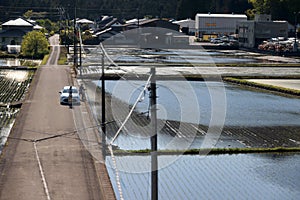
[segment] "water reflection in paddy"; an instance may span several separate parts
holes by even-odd
[[[255,56],[250,56],[242,51],[237,51],[233,53],[224,52],[220,51],[210,51],[198,49],[190,50],[177,50],[173,49],[167,50],[161,50],[157,51],[153,50],[142,49],[126,48],[128,49],[120,48],[108,48],[107,51],[110,56],[110,58],[116,62],[142,63],[146,62],[147,63],[178,63],[201,64],[210,64],[229,63],[233,64],[240,63],[254,63],[263,62],[263,61],[256,59]],[[91,50],[92,53],[87,55],[85,59],[86,62],[101,62],[101,57],[95,55],[100,50]]]
[[[198,156],[180,156],[173,162],[169,162],[172,156],[160,156],[158,162],[160,167],[165,166],[159,172],[159,182],[158,187],[159,195],[159,199],[179,199],[261,199],[298,199],[300,195],[300,154],[266,154],[250,155],[240,154],[238,155]],[[151,199],[150,161],[150,157],[144,156],[124,156],[122,157],[116,157],[124,199]],[[107,157],[108,171],[118,198],[119,194],[115,180],[115,173],[112,167],[111,157]]]
[[[300,103],[299,99],[285,97],[263,92],[245,90],[233,85],[219,82],[210,82],[192,81],[187,84],[179,81],[158,81],[158,87],[157,91],[158,95],[157,103],[164,109],[158,110],[158,118],[171,120],[184,121],[194,123],[199,123],[193,118],[182,118],[185,112],[184,108],[190,111],[193,111],[200,115],[200,124],[209,125],[211,118],[211,114],[212,106],[211,102],[213,98],[218,98],[224,96],[214,96],[213,90],[224,89],[225,95],[225,99],[217,99],[217,101],[226,103],[225,113],[226,112],[225,126],[297,126],[300,122]],[[106,81],[106,91],[110,93],[114,96],[132,105],[136,100],[141,90],[144,86],[145,82],[141,81]],[[147,95],[143,101],[138,104],[137,109],[140,113],[148,110],[149,104],[149,99]],[[191,95],[196,95],[198,106],[191,104]],[[132,95],[130,99],[124,99],[128,94]],[[122,90],[119,90],[120,85],[122,85]],[[199,105],[199,111],[196,109]],[[99,87],[102,84],[98,83]]]
[[[212,99],[216,99],[216,102],[225,102],[225,107],[218,110],[225,113],[225,120],[224,127],[260,127],[299,126],[300,112],[300,103],[299,99],[289,98],[268,93],[249,90],[244,90],[236,86],[224,83],[216,82],[190,82],[186,85],[179,81],[158,81],[158,87],[157,92],[159,108],[158,111],[158,118],[164,120],[172,120],[206,125],[207,126],[211,123],[213,107],[211,103]],[[133,105],[145,83],[144,81],[106,81],[106,88],[107,92],[120,99],[128,104]],[[129,150],[150,148],[150,138],[137,134],[132,134],[127,132],[127,134],[120,134],[114,143],[118,148]],[[174,141],[174,136],[166,134],[162,134],[158,133],[158,149],[173,149],[200,148],[203,143],[203,137],[200,135],[196,135],[190,138],[182,138],[189,142],[189,147],[175,143],[172,147],[170,142]],[[218,141],[215,147],[245,147],[245,143],[241,140],[230,136],[223,135]],[[149,108],[149,95],[148,91],[142,101],[138,103],[136,111],[140,113],[146,113]],[[214,96],[213,90],[224,89],[225,96]],[[192,92],[196,97],[196,102],[191,100]],[[123,121],[125,118],[120,117],[119,121]],[[117,109],[115,117],[119,117]],[[115,105],[109,105],[114,109]]]

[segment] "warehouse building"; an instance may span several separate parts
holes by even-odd
[[[275,38],[280,37],[287,38],[288,36],[289,29],[288,28],[288,22],[286,21],[272,21],[271,19],[271,15],[267,15],[263,14],[264,15],[256,15],[254,20],[250,21],[246,21],[239,23],[239,40],[240,46],[245,47],[251,48],[256,47],[265,40],[267,40],[271,38]]]
[[[203,40],[208,40],[211,38],[215,38],[220,36],[236,34],[238,31],[238,23],[242,21],[247,21],[247,16],[243,14],[212,14],[208,13],[210,14],[197,14],[195,18],[196,24],[195,22],[196,36],[197,37]]]
[[[180,32],[181,32],[187,35],[195,35],[196,32],[195,27],[195,20],[190,19],[186,19],[184,20],[175,21],[172,23],[176,24],[180,26]]]

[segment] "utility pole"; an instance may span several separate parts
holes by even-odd
[[[140,23],[139,20],[140,22],[139,17],[139,6],[137,9],[137,25],[139,29],[140,25]]]
[[[294,12],[295,18],[295,36],[294,47],[294,51],[298,52],[296,51],[298,51],[297,36],[297,30],[298,32],[297,26],[297,22],[298,14],[300,14],[300,11],[296,12]]]
[[[158,172],[157,143],[157,109],[156,102],[157,104],[156,97],[157,99],[156,90],[156,71],[155,67],[152,67],[150,73],[152,75],[151,80],[150,87],[151,93],[150,97],[151,113],[152,136],[151,137],[151,199],[154,200],[158,200]]]
[[[80,54],[79,52],[80,58],[80,64],[79,62],[80,65],[80,69],[79,67],[80,73],[80,77],[82,77],[82,44],[83,46],[82,42],[81,33],[81,29],[79,29],[79,38],[80,36],[79,41],[80,41],[79,44],[79,48]]]
[[[69,10],[68,8],[70,7],[69,3],[67,8],[66,17],[67,31],[67,36],[66,40],[67,46],[67,51],[68,55],[70,52],[70,48],[69,50],[70,46],[70,26],[69,28],[70,24],[69,22],[70,20]]]
[[[77,15],[76,17],[77,13],[76,15],[77,5],[77,1],[75,0],[74,11],[74,38],[73,36],[74,44],[74,65],[76,69],[77,65],[77,61],[78,63],[77,58],[77,38],[76,23],[76,19]]]
[[[104,58],[104,51],[102,48],[102,79],[101,77],[102,88],[101,86],[102,92],[102,122],[101,126],[102,130],[102,148],[103,158],[105,162],[106,152],[106,120],[105,115],[106,117],[105,106],[105,75]]]

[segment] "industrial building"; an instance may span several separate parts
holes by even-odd
[[[195,35],[196,31],[195,26],[195,20],[190,19],[186,19],[184,20],[175,21],[172,23],[179,25],[180,27],[180,32],[181,32],[187,35]]]
[[[288,28],[288,22],[286,21],[272,21],[271,19],[271,15],[267,15],[263,14],[265,15],[256,15],[254,20],[250,21],[244,21],[239,23],[239,40],[240,46],[245,47],[251,48],[256,47],[262,42],[271,38],[275,38],[280,37],[287,38],[288,36],[289,29]]]
[[[195,18],[196,23],[195,25],[196,33],[196,37],[197,37],[203,40],[209,40],[210,38],[214,38],[225,35],[230,35],[238,33],[238,23],[242,21],[247,21],[247,16],[243,14],[212,14],[208,13],[210,14],[197,14]]]

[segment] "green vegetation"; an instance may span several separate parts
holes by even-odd
[[[162,0],[158,1],[138,0],[125,1],[123,0],[91,0],[89,1],[77,1],[77,6],[80,12],[77,12],[77,17],[95,19],[103,15],[112,15],[121,19],[128,19],[145,16],[162,17],[179,19],[190,18],[194,18],[196,13],[247,13],[249,17],[253,17],[254,13],[260,13],[271,14],[274,20],[287,20],[294,25],[294,12],[298,12],[300,8],[299,0],[216,0],[212,1],[202,0]],[[11,12],[19,16],[23,14],[27,17],[34,19],[48,18],[54,21],[58,21],[60,16],[58,8],[62,6],[71,18],[72,19],[74,15],[74,0],[59,0],[45,1],[33,0],[20,2],[22,1],[1,0],[0,5],[0,10],[2,14],[0,17],[0,21],[4,21],[12,17]],[[32,8],[32,10],[28,12],[28,8]]]
[[[27,18],[25,19],[30,19],[34,18],[35,19],[39,19],[46,18],[46,17],[48,14],[48,12],[35,12],[32,10],[27,10],[23,15],[23,17]]]
[[[16,58],[19,56],[16,54],[10,54],[5,51],[1,51],[0,49],[0,58]]]
[[[41,65],[46,65],[48,61],[50,55],[48,54],[46,55],[45,55],[41,63]]]
[[[208,155],[229,154],[236,154],[257,153],[281,153],[296,152],[300,152],[300,147],[277,147],[273,148],[221,148],[201,149],[177,150],[159,150],[158,153],[160,155],[182,155],[180,154],[189,155]],[[150,154],[151,150],[149,149],[145,149],[141,150],[127,150],[129,151],[121,150],[115,150],[114,153],[116,155],[130,155],[139,154],[137,155],[144,154]]]
[[[298,90],[291,89],[282,87],[265,84],[257,83],[249,81],[243,79],[233,78],[225,78],[222,80],[237,84],[244,85],[252,87],[259,88],[272,91],[278,92],[286,94],[300,96],[300,91]]]
[[[66,47],[61,47],[60,55],[59,56],[58,65],[65,65],[67,61],[67,51]]]
[[[36,20],[39,25],[45,28],[46,29],[42,32],[47,33],[51,34],[49,35],[55,35],[53,34],[59,31],[59,27],[58,23],[53,22],[49,19],[39,19],[37,20]]]
[[[31,31],[24,36],[21,47],[22,51],[22,55],[26,57],[38,59],[45,57],[43,56],[49,53],[49,43],[47,39],[43,33],[39,31]]]
[[[22,66],[27,66],[31,68],[35,68],[38,67],[39,63],[31,60],[23,60],[21,63]]]
[[[253,5],[253,9],[249,9],[248,8],[247,13],[250,18],[253,18],[255,13],[264,14],[271,14],[273,20],[287,20],[291,23],[294,24],[295,20],[294,22],[295,17],[294,13],[300,11],[300,7],[299,0],[247,0]]]

